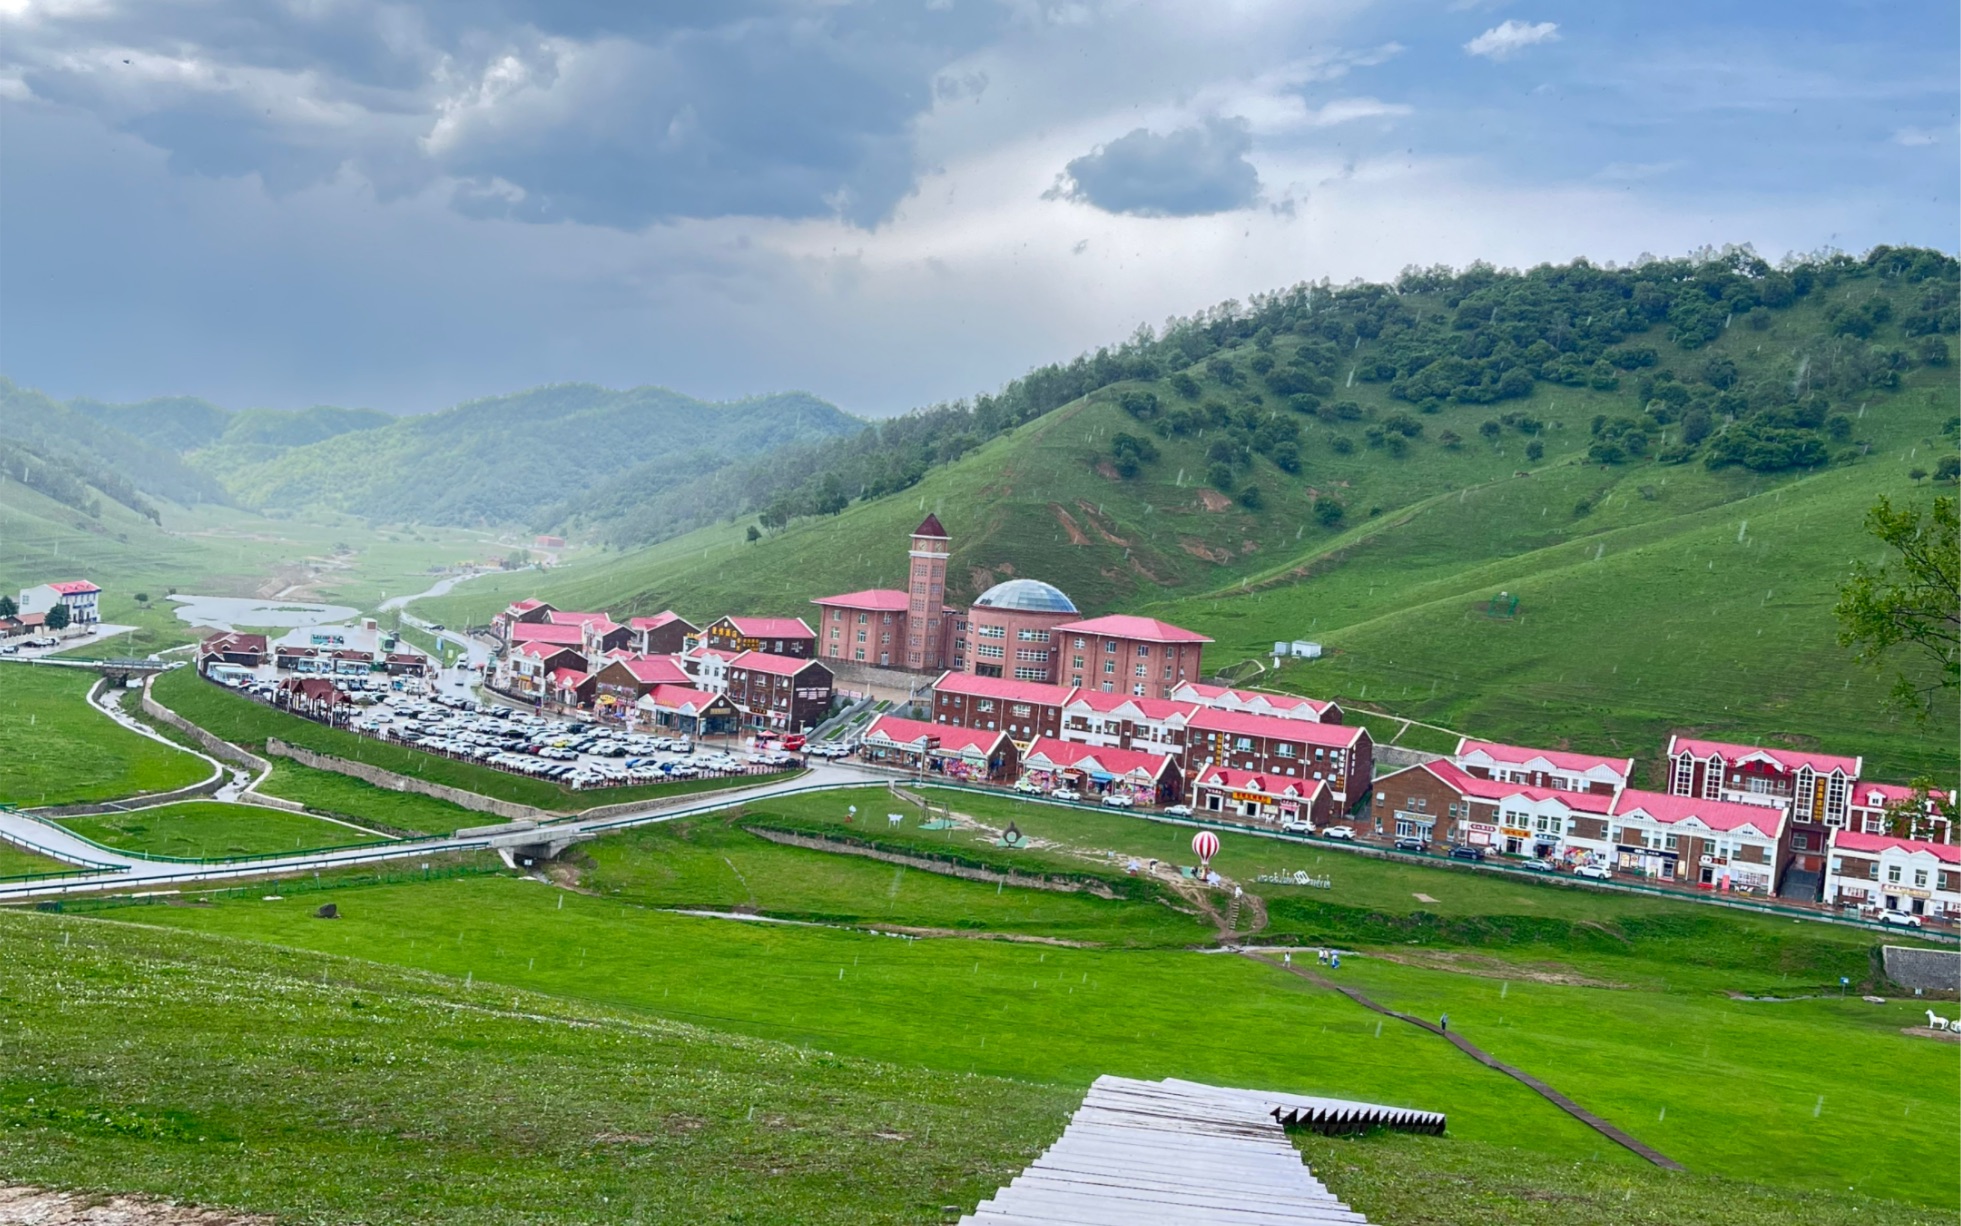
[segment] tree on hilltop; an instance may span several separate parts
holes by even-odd
[[[1866,515],[1866,529],[1899,555],[1876,568],[1863,563],[1855,564],[1851,577],[1842,585],[1835,611],[1840,645],[1855,648],[1855,658],[1884,671],[1893,648],[1906,647],[1911,664],[1898,667],[1890,699],[1925,720],[1931,715],[1936,697],[1961,685],[1961,540],[1957,531],[1957,499],[1950,495],[1936,498],[1927,510],[1911,507],[1897,509],[1882,495]],[[1929,682],[1925,669],[1931,664],[1934,679]]]

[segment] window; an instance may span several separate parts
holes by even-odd
[[[1104,645],[1105,652],[1113,655],[1117,653],[1118,649],[1118,644],[1114,641],[1106,641]]]
[[[975,632],[978,637],[1001,639],[1005,639],[1005,627],[997,624],[978,624],[975,628]]]
[[[1139,643],[1136,648],[1136,654],[1140,659],[1149,657],[1150,649],[1148,645]]]
[[[1113,675],[1116,670],[1114,659],[1106,659],[1102,662],[1104,666],[1103,670],[1106,675]],[[1109,689],[1106,683],[1105,690]]]
[[[1072,662],[1072,666],[1075,670],[1080,671],[1084,668],[1084,657],[1080,655],[1074,655]]]
[[[1038,667],[1016,667],[1014,675],[1017,680],[1040,682],[1046,681],[1048,677],[1047,669]]]
[[[1032,712],[1032,707],[1027,704],[1019,704],[1013,704],[1010,708],[1010,715],[1016,718],[1026,718],[1030,716]]]
[[[1913,883],[1916,888],[1926,888],[1928,881],[1928,872],[1923,869],[1915,869]]]
[[[1296,747],[1290,743],[1280,743],[1275,746],[1276,756],[1290,759],[1296,757]]]
[[[1086,641],[1083,637],[1078,637],[1073,640],[1072,645],[1074,649],[1079,651],[1085,649],[1086,645]]]
[[[1132,691],[1133,695],[1141,697],[1146,695],[1147,689],[1146,685],[1140,682],[1134,685]]]
[[[1896,864],[1887,866],[1887,882],[1896,884],[1900,883],[1902,879],[1902,867]]]
[[[1072,687],[1080,688],[1083,684],[1083,679],[1081,675],[1073,675],[1070,682]]]
[[[1670,834],[1665,837],[1664,844],[1666,850],[1674,851],[1678,849],[1677,836]]]
[[[1242,736],[1234,738],[1234,749],[1238,752],[1250,752],[1254,746],[1251,738]]]
[[[1113,692],[1113,684],[1110,680],[1106,679],[1101,682],[1101,691],[1106,693]]]
[[[1134,676],[1141,678],[1148,676],[1148,666],[1142,663],[1140,663],[1134,666]]]
[[[976,657],[987,659],[1000,660],[1005,658],[1005,648],[999,645],[984,644],[976,646]]]
[[[982,699],[975,702],[975,709],[979,712],[992,712],[994,709],[994,704],[992,700]]]
[[[1017,660],[1028,662],[1046,662],[1049,655],[1048,651],[1044,649],[1018,649],[1016,653]]]
[[[1050,632],[1045,629],[1024,629],[1017,630],[1017,639],[1024,642],[1039,642],[1046,643],[1050,641]]]

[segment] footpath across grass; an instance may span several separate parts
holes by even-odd
[[[90,670],[0,662],[0,802],[26,807],[53,806],[169,791],[203,781],[211,772],[204,761],[124,728],[86,703],[87,692],[99,677]]]
[[[109,814],[60,818],[61,825],[94,842],[134,853],[190,859],[220,859],[336,847],[381,841],[385,836],[303,814],[262,806],[205,801],[197,801]]]
[[[575,791],[550,782],[430,753],[317,723],[268,706],[199,678],[187,668],[163,675],[152,685],[155,699],[184,718],[227,741],[261,751],[269,737],[343,759],[364,763],[400,774],[554,812],[574,812],[603,805],[689,794],[749,784],[743,777],[688,780],[674,783]]]
[[[975,1205],[1058,1135],[1078,1096],[1070,1089],[884,1065],[702,1030],[615,1010],[266,946],[55,915],[0,913],[0,1032],[8,1035],[0,1072],[0,1169],[9,1181],[104,1192],[137,1192],[294,1221],[491,1226],[636,1222],[873,1224],[939,1221],[943,1204]]]

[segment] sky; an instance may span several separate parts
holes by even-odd
[[[1620,262],[1741,242],[1768,256],[1889,243],[1956,249],[1959,15],[1952,0],[1649,0],[1639,5],[1553,0],[0,0],[0,374],[58,396],[126,400],[191,393],[234,408],[349,404],[410,413],[545,383],[658,384],[714,400],[798,388],[870,417],[991,390],[1019,374],[1221,302],[1305,281],[1391,278],[1409,264]]]

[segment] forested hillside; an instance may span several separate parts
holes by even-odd
[[[1214,668],[1259,658],[1274,640],[1313,636],[1334,649],[1323,663],[1288,665],[1279,683],[1498,735],[1558,734],[1630,753],[1675,726],[1794,736],[1871,735],[1883,760],[1952,762],[1953,736],[1886,723],[1879,683],[1833,642],[1832,593],[1854,558],[1878,558],[1859,525],[1865,504],[1954,478],[1956,263],[1935,252],[1884,250],[1772,267],[1743,252],[1611,271],[1580,264],[1521,273],[1414,271],[1392,286],[1308,287],[1214,310],[1067,369],[1098,387],[1055,410],[1003,412],[997,399],[938,411],[915,445],[863,451],[859,462],[920,466],[897,494],[869,481],[840,514],[820,514],[857,494],[853,464],[841,461],[791,491],[758,491],[764,539],[748,543],[742,523],[564,569],[542,587],[553,600],[623,614],[670,605],[704,618],[732,610],[806,613],[808,596],[900,579],[906,530],[932,508],[954,533],[956,599],[1014,573],[1055,581],[1089,611],[1151,609],[1215,636]],[[486,611],[531,579],[498,581],[452,603],[450,621]],[[957,462],[926,465],[923,453],[965,433]],[[1517,617],[1485,616],[1500,590],[1521,597]]]

